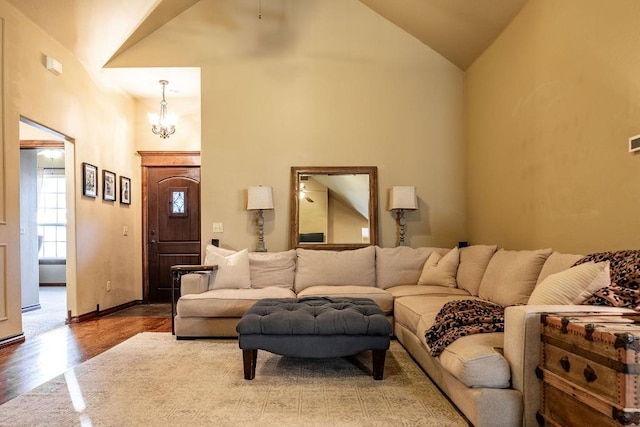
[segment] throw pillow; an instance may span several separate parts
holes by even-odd
[[[528,305],[557,305],[580,304],[595,292],[611,283],[610,274],[609,261],[598,263],[590,262],[578,265],[562,272],[551,274],[535,287],[528,301]]]
[[[244,250],[225,256],[215,253],[211,253],[211,260],[213,265],[217,265],[218,269],[211,277],[210,289],[239,289],[250,288],[251,284],[250,277],[250,272],[248,250]]]
[[[451,287],[457,287],[456,276],[459,263],[459,251],[457,247],[455,247],[445,255],[441,256],[433,251],[425,263],[422,273],[418,281],[418,285],[433,285]]]
[[[376,246],[376,284],[378,288],[386,289],[394,286],[405,285],[415,285],[418,281],[425,263],[430,254],[438,249],[430,247],[413,248],[406,246],[399,246],[391,248],[383,248]]]
[[[503,306],[526,304],[536,284],[540,272],[544,263],[551,253],[551,249],[511,251],[500,249],[493,256],[482,279],[479,289],[479,297]]]
[[[460,253],[460,262],[456,277],[457,283],[459,288],[466,290],[472,295],[477,296],[482,278],[490,261],[497,249],[497,245],[473,245],[459,249]]]
[[[204,265],[214,265],[213,259],[214,255],[220,255],[224,257],[236,253],[236,251],[222,248],[210,244],[205,247],[205,256]]]

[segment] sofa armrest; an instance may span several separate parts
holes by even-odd
[[[197,294],[202,293],[208,290],[209,286],[209,280],[212,273],[209,271],[203,271],[201,272],[195,272],[186,274],[182,276],[181,281],[180,292],[180,296],[191,294]]]
[[[505,311],[504,355],[508,362],[511,370],[511,382],[512,388],[520,391],[523,397],[524,411],[523,426],[538,426],[535,416],[540,406],[540,383],[535,374],[535,368],[539,365],[541,352],[540,341],[541,331],[540,318],[542,313],[585,312],[633,313],[631,309],[580,305],[537,305],[528,306],[508,306]]]

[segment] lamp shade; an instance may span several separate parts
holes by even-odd
[[[273,198],[273,188],[269,186],[252,186],[248,188],[247,210],[256,210],[260,209],[265,210],[274,209]]]
[[[416,187],[412,186],[393,186],[390,192],[389,201],[389,210],[395,210],[399,209],[408,210],[417,210],[417,200]]]

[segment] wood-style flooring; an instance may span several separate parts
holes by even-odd
[[[83,322],[70,324],[36,336],[22,343],[8,346],[0,349],[0,405],[63,373],[68,369],[97,355],[141,332],[149,331],[156,332],[171,332],[171,316],[159,317],[143,317],[149,315],[143,312],[137,313],[129,311],[128,315],[113,315]]]

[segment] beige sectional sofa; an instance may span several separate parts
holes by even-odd
[[[236,336],[235,326],[245,311],[259,299],[313,296],[369,297],[375,301],[387,315],[398,340],[474,426],[536,426],[535,415],[539,405],[539,383],[533,371],[539,360],[539,317],[541,312],[600,311],[627,311],[622,309],[575,305],[597,289],[608,284],[608,263],[590,264],[569,269],[582,256],[561,254],[548,249],[529,251],[509,251],[489,245],[474,245],[462,249],[397,247],[391,248],[370,247],[349,251],[329,251],[300,249],[273,253],[249,253],[245,250],[237,252],[209,246],[204,264],[218,264],[217,272],[183,275],[175,320],[175,331],[178,339]],[[460,299],[479,299],[506,306],[504,332],[485,333],[461,337],[447,346],[438,357],[430,356],[424,333],[434,324],[437,314],[446,302]]]

